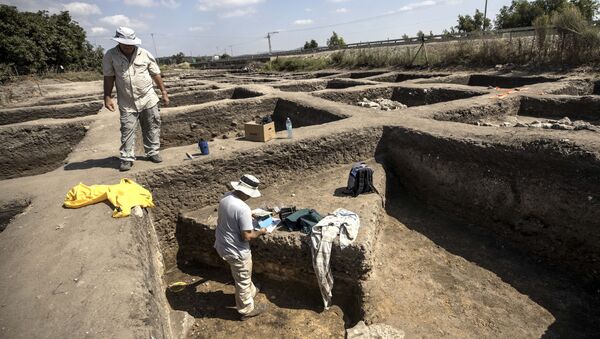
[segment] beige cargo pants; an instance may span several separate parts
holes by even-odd
[[[235,284],[235,292],[236,308],[241,315],[245,315],[248,314],[254,310],[254,298],[258,292],[252,281],[252,256],[250,255],[244,259],[232,256],[222,257],[230,265],[231,271]]]
[[[160,112],[157,104],[151,108],[143,110],[139,112],[130,112],[120,111],[120,126],[121,136],[120,159],[124,161],[135,161],[135,141],[137,126],[141,125],[145,155],[149,157],[157,154],[160,147],[160,129],[161,125]]]

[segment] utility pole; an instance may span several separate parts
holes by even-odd
[[[273,31],[275,32],[268,32],[266,37],[268,40],[269,50],[269,54],[272,54],[271,39],[271,35],[279,33],[278,31]]]
[[[233,45],[229,45],[228,47],[230,48],[230,55],[233,56]]]
[[[155,51],[155,57],[158,58],[158,53],[156,45],[154,38],[154,33],[151,33],[151,35]]]
[[[487,30],[486,29],[487,10],[487,6],[488,2],[489,1],[485,0],[484,14],[483,27],[483,31]]]

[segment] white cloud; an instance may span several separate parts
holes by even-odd
[[[106,28],[97,26],[99,27],[91,27],[90,29],[91,35],[96,36],[105,34],[109,31]]]
[[[445,0],[445,3],[449,5],[453,5],[460,4],[464,2],[464,0]]]
[[[153,0],[124,0],[124,4],[133,6],[148,7],[153,7],[157,5],[157,3]]]
[[[222,8],[241,7],[258,4],[263,2],[266,0],[198,0],[196,8],[201,11],[208,11]]]
[[[210,27],[211,26],[215,24],[212,22],[205,22],[207,23],[203,23],[203,25],[199,26],[193,26],[188,28],[189,31],[192,32],[200,32],[208,30]]]
[[[246,9],[238,9],[228,12],[225,13],[219,16],[222,18],[242,17],[256,13],[256,10],[253,8],[248,8]]]
[[[436,2],[432,0],[426,0],[424,1],[423,1],[415,3],[411,3],[400,8],[399,11],[403,12],[407,11],[411,11],[418,8],[423,7],[432,6],[436,4]]]
[[[348,9],[346,8],[339,8],[334,11],[337,13],[347,13],[348,11]]]
[[[305,8],[304,11],[307,12],[312,12],[312,8]]]
[[[147,27],[143,22],[135,19],[131,19],[127,16],[120,14],[116,14],[118,15],[109,16],[101,18],[100,21],[114,27],[124,26],[129,27],[135,29],[139,29]]]
[[[341,3],[349,1],[350,0],[327,0],[328,2],[335,3]]]
[[[308,25],[313,23],[313,20],[311,19],[298,19],[300,20],[295,20],[293,23],[296,25]]]
[[[63,5],[63,9],[68,11],[73,15],[77,16],[81,16],[97,14],[101,14],[101,10],[97,5],[80,2],[72,2]]]
[[[124,3],[127,5],[143,7],[155,7],[161,5],[170,8],[176,8],[180,6],[180,2],[176,0],[124,0]]]

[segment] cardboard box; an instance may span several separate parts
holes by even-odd
[[[266,142],[276,137],[275,125],[274,122],[269,123],[264,125],[258,124],[254,122],[249,122],[244,125],[245,133],[245,138],[246,140],[262,142]]]

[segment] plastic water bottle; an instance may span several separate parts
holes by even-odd
[[[288,138],[291,139],[292,137],[292,123],[289,117],[286,120],[286,127]]]

